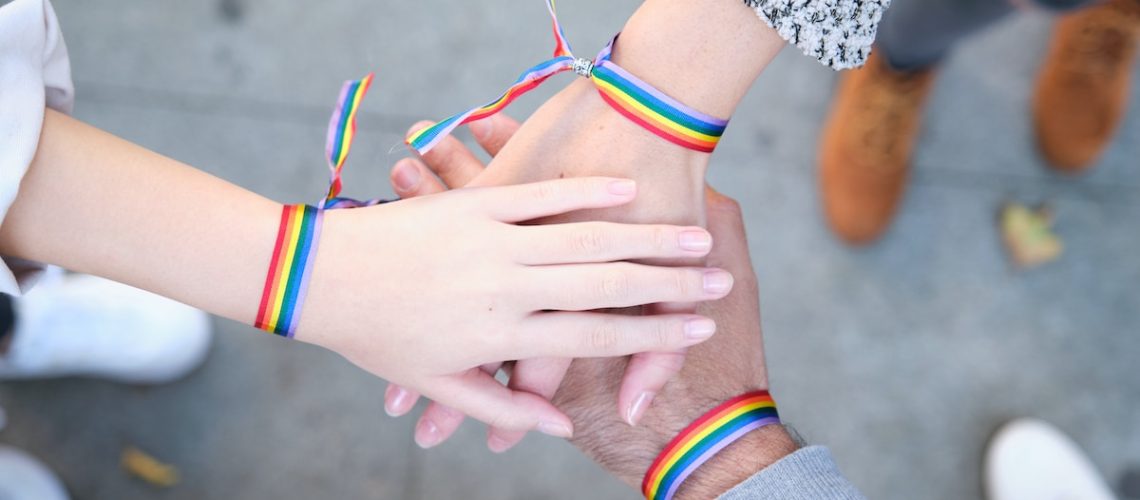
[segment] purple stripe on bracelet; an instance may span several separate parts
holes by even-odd
[[[728,125],[728,120],[720,119],[691,108],[664,94],[655,87],[648,84],[611,61],[612,48],[618,37],[616,35],[607,46],[597,56],[598,65],[603,66],[633,83],[641,90],[649,94],[686,114],[716,126],[724,127]]]
[[[293,312],[286,336],[293,339],[302,311],[302,306],[305,302],[310,279],[315,261],[323,223],[323,218],[324,214],[322,209],[317,208],[317,214],[314,220],[314,226],[312,230],[311,245],[303,271],[301,285],[298,291]]]
[[[738,440],[746,434],[758,428],[771,424],[779,423],[779,417],[769,417],[749,423],[727,436],[715,445],[704,452],[677,476],[663,498],[672,498],[678,488],[695,470],[706,462],[723,449]]]

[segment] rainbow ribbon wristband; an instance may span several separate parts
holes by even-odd
[[[387,202],[379,199],[360,201],[341,197],[343,167],[355,136],[357,110],[372,81],[374,75],[370,74],[360,80],[345,82],[329,124],[326,151],[330,172],[329,187],[325,197],[315,206],[305,205],[287,205],[283,207],[277,236],[255,323],[256,327],[284,337],[292,338],[296,330],[316,257],[324,213],[326,210],[372,206]]]
[[[256,321],[255,326],[278,335],[291,338],[299,321],[300,312],[311,275],[317,249],[323,216],[323,210],[309,205],[285,205],[282,210],[281,221]]]
[[[604,101],[625,117],[658,136],[675,144],[704,153],[712,153],[728,125],[727,120],[710,116],[688,107],[659,91],[615,64],[611,59],[613,47],[619,37],[615,36],[593,61],[574,56],[558,21],[553,0],[547,0],[547,7],[552,19],[556,46],[553,58],[525,71],[508,90],[496,99],[482,106],[450,117],[413,133],[406,138],[406,143],[423,156],[441,140],[461,125],[486,118],[499,112],[520,96],[535,88],[552,76],[567,71],[572,71],[591,80],[595,85]]]
[[[651,465],[642,482],[642,492],[648,500],[670,500],[679,487],[693,472],[723,449],[753,430],[766,426],[780,423],[775,403],[767,391],[756,391],[736,397],[718,406],[687,427],[668,444]]]

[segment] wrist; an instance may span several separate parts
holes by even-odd
[[[614,51],[614,62],[654,87],[693,108],[718,117],[729,118],[751,85],[784,44],[783,39],[739,0],[646,0],[625,25]]]
[[[355,245],[370,244],[363,242],[345,241],[353,239],[352,220],[358,210],[330,210],[325,212],[322,227],[306,296],[305,303],[298,306],[301,314],[293,339],[337,351],[334,341],[338,338],[337,315],[337,304],[349,298],[340,296],[339,292],[353,285],[344,281],[354,275],[351,271],[340,267],[341,263],[355,261],[350,253]],[[377,287],[372,293],[382,294],[383,287]]]
[[[602,100],[592,83],[582,78],[574,82],[566,91],[575,108],[590,110],[582,115],[592,116],[592,122],[608,130],[621,146],[610,152],[607,160],[575,163],[568,168],[567,176],[603,175],[628,178],[638,182],[638,197],[630,204],[611,211],[604,219],[619,222],[685,224],[703,225],[705,221],[704,210],[704,182],[710,155],[680,147],[662,140],[620,114]]]
[[[678,500],[716,498],[765,468],[798,449],[798,445],[782,425],[770,425],[753,431],[727,447],[697,469],[679,488],[674,498]]]
[[[704,179],[710,155],[677,146],[654,135],[620,114],[602,100],[592,82],[579,78],[547,102],[508,143],[484,173],[471,186],[516,184],[560,178],[600,175],[632,179],[638,182],[638,196],[632,203],[611,209],[582,211],[551,221],[584,220],[603,220],[636,223],[704,224]],[[575,153],[552,156],[548,153],[551,148]]]

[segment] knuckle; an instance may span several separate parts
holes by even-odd
[[[675,337],[674,333],[677,329],[676,322],[670,321],[656,321],[652,331],[652,341],[654,346],[660,348],[666,348],[672,345]]]
[[[515,420],[511,414],[511,412],[503,411],[498,411],[491,415],[486,423],[493,428],[510,429],[514,427]]]
[[[689,297],[694,295],[700,288],[697,282],[700,278],[693,271],[687,270],[678,270],[673,273],[673,286],[675,291],[679,297]]]
[[[603,277],[599,286],[601,298],[611,300],[624,298],[628,296],[630,292],[630,279],[628,273],[621,271],[609,273]]]
[[[592,255],[601,253],[608,249],[608,240],[604,232],[595,227],[576,232],[572,238],[571,248],[577,251]]]
[[[611,320],[605,320],[596,325],[589,333],[586,339],[588,348],[593,351],[608,351],[616,347],[619,341],[619,330],[615,322]]]
[[[663,226],[655,226],[650,231],[650,242],[652,250],[661,253],[671,250],[673,246],[672,242],[676,241],[672,230]]]
[[[535,201],[544,202],[552,201],[558,198],[560,193],[560,189],[550,182],[544,182],[532,186],[530,190],[530,195]]]

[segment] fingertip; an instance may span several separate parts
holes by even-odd
[[[385,392],[385,403],[384,408],[386,413],[392,417],[399,417],[404,415],[410,410],[414,403],[410,393],[406,390],[399,386],[394,384],[389,384]]]
[[[722,269],[711,268],[706,270],[703,276],[703,283],[704,291],[711,296],[716,297],[724,297],[730,292],[734,284],[734,277],[728,272]]]
[[[414,439],[417,445],[423,449],[429,449],[438,445],[442,439],[438,426],[430,419],[426,418],[421,418],[416,427],[414,434]]]
[[[410,136],[422,130],[435,124],[435,122],[427,120],[422,120],[417,122],[409,128],[406,135]]]
[[[495,453],[503,453],[513,448],[521,442],[527,435],[527,431],[511,431],[505,430],[495,427],[490,427],[487,434],[487,443],[488,449]]]
[[[391,172],[391,181],[396,192],[402,196],[416,193],[420,186],[423,180],[423,176],[421,172],[421,166],[417,160],[410,158],[405,158],[398,161],[394,166]]]
[[[627,408],[625,421],[631,426],[637,426],[644,414],[651,404],[656,395],[653,391],[641,391],[631,404]]]
[[[549,436],[569,439],[573,437],[573,426],[569,419],[552,419],[540,421],[536,426],[536,430]]]
[[[609,193],[621,197],[625,197],[632,198],[636,196],[637,192],[637,185],[636,181],[629,179],[614,179],[607,182],[607,189]]]
[[[711,233],[705,229],[697,226],[682,228],[678,237],[679,247],[686,252],[699,255],[706,255],[712,250],[713,240]]]
[[[496,429],[492,428],[488,433],[487,442],[488,449],[492,452],[498,454],[504,453],[514,446],[514,443],[502,436]]]
[[[492,138],[495,130],[495,124],[493,120],[494,115],[490,118],[475,121],[468,124],[468,127],[474,137],[479,141],[486,141]]]

